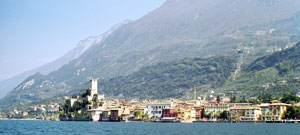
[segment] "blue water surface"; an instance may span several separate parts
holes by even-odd
[[[193,135],[300,135],[300,124],[280,124],[258,123],[140,123],[106,122],[73,122],[45,121],[15,120],[0,120],[0,134],[3,135],[20,135],[29,135],[33,134],[40,135],[57,135],[55,134],[64,135],[87,135],[92,134],[107,135],[105,134],[114,135],[130,135],[134,134],[139,135],[170,135],[174,134]]]

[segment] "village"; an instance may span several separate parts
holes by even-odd
[[[285,115],[287,108],[293,105],[284,103],[278,100],[274,100],[269,103],[262,103],[258,104],[250,103],[232,103],[230,98],[221,93],[218,94],[212,93],[219,96],[210,95],[210,99],[208,101],[205,96],[194,97],[194,100],[187,100],[183,101],[178,99],[160,100],[132,100],[128,101],[123,99],[105,100],[104,94],[98,94],[98,80],[93,78],[90,82],[91,86],[86,92],[76,96],[68,97],[64,97],[66,103],[62,106],[54,102],[31,107],[28,111],[19,111],[15,109],[8,113],[8,115],[2,112],[0,114],[0,118],[9,118],[36,119],[62,121],[90,121],[99,122],[103,121],[126,122],[179,122],[183,123],[200,122],[274,122],[278,123],[289,122],[296,123],[300,121],[293,119],[285,120]]]
[[[91,88],[87,92],[71,98],[66,98],[66,103],[61,112],[59,118],[62,121],[95,121],[93,122],[102,121],[113,121],[136,122],[180,122],[184,123],[199,122],[292,122],[296,124],[297,120],[287,120],[283,118],[287,109],[291,104],[282,103],[278,100],[274,100],[270,103],[252,104],[254,103],[230,103],[230,98],[224,96],[226,95],[214,97],[208,100],[203,96],[199,97],[195,100],[183,101],[177,99],[163,100],[135,100],[127,101],[122,99],[110,100],[105,100],[104,95],[98,95],[97,88],[97,79],[91,79]]]

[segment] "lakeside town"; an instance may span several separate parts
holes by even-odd
[[[128,101],[123,99],[105,100],[104,94],[98,94],[98,79],[91,79],[91,87],[84,93],[79,94],[81,95],[70,97],[65,97],[65,104],[62,106],[56,103],[52,102],[46,105],[42,105],[31,107],[31,109],[27,111],[19,111],[15,109],[7,114],[1,112],[0,115],[2,119],[9,119],[13,115],[23,116],[22,119],[37,119],[61,121],[92,121],[97,122],[97,121],[138,122],[180,122],[184,123],[201,122],[261,122],[284,123],[296,123],[300,122],[297,118],[299,112],[294,108],[299,109],[299,103],[295,103],[291,104],[283,103],[279,100],[273,100],[267,103],[258,103],[260,104],[246,102],[234,103],[231,102],[232,98],[226,97],[225,94],[212,92],[209,99],[204,96],[197,97],[193,100],[182,101],[178,99],[160,100],[134,100]],[[33,115],[35,117],[27,117]],[[293,108],[294,110],[288,109]]]

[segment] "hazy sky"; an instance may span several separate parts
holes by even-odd
[[[76,46],[78,41],[92,35],[97,35],[102,33],[109,29],[110,27],[127,19],[134,20],[139,18],[163,4],[166,0],[0,0],[0,80],[7,78],[31,69],[36,68],[61,56]]]

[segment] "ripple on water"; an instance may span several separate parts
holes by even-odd
[[[88,134],[121,135],[126,134],[133,135],[131,134],[142,135],[151,135],[162,134],[166,135],[171,134],[205,134],[215,135],[219,134],[238,135],[264,135],[268,134],[277,135],[295,135],[300,132],[300,128],[299,124],[268,124],[262,123],[258,124],[244,123],[234,123],[236,124],[228,123],[185,123],[187,124],[181,123],[129,123],[107,122],[64,122],[42,121],[33,121],[11,120],[0,120],[0,135],[13,134],[35,134],[39,135],[56,134],[61,134],[66,135],[70,134],[75,135]]]

